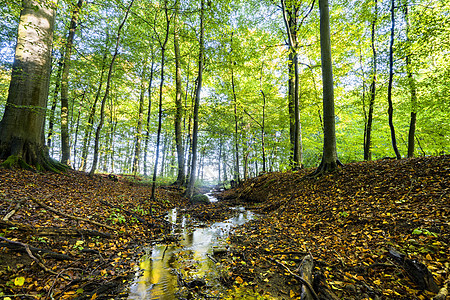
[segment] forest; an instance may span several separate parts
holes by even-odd
[[[80,1],[59,1],[52,11],[55,15],[54,29],[47,33],[52,40],[36,37],[50,48],[48,98],[39,105],[45,112],[42,143],[48,147],[50,156],[73,169],[94,172],[152,175],[182,181],[191,174],[192,160],[195,155],[195,173],[199,179],[220,181],[246,179],[262,172],[317,166],[322,158],[324,122],[322,99],[323,88],[318,1],[173,1]],[[449,4],[445,1],[344,1],[330,1],[329,13],[334,92],[336,148],[341,163],[384,158],[441,155],[449,152],[449,38]],[[0,44],[0,112],[5,112],[9,93],[22,1],[2,1]],[[32,8],[37,2],[25,1],[23,5]]]
[[[314,300],[359,299],[448,299],[450,278],[450,81],[450,2],[442,0],[125,0],[0,0],[0,296],[6,299],[291,299]]]

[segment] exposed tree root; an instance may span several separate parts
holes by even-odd
[[[92,220],[91,220],[75,216],[66,214],[57,210],[38,200],[34,198],[31,198],[31,200],[39,205],[52,212],[59,215],[76,220],[85,222],[102,227],[109,229],[114,231],[116,229],[112,227]]]
[[[1,236],[0,235],[0,239],[12,244],[18,245],[24,248],[30,258],[31,258],[46,272],[50,273],[54,275],[58,275],[59,274],[49,269],[44,265],[40,259],[33,255],[29,245],[23,243],[10,240]]]
[[[340,159],[336,159],[336,161],[330,162],[325,163],[324,160],[323,158],[320,164],[316,170],[312,173],[306,176],[308,178],[313,178],[321,176],[327,173],[331,173],[337,170],[338,168],[343,166],[343,164],[338,160]]]
[[[94,236],[94,237],[98,236],[106,238],[111,238],[111,234],[97,231],[96,230],[76,229],[69,228],[49,227],[37,227],[24,224],[16,222],[13,222],[5,220],[0,220],[0,227],[16,227],[18,230],[32,233],[38,236],[54,236],[58,235],[65,236]]]

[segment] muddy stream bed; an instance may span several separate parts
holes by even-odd
[[[175,209],[169,211],[167,219],[172,225],[171,235],[173,242],[157,244],[143,249],[136,272],[135,278],[130,284],[129,300],[148,299],[181,299],[205,297],[212,298],[224,296],[226,292],[220,281],[220,270],[215,255],[226,251],[227,247],[226,241],[230,231],[254,218],[255,214],[242,207],[229,208],[234,211],[233,216],[227,220],[206,225],[196,221],[183,210]],[[207,194],[212,203],[218,200]]]

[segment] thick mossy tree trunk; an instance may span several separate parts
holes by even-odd
[[[335,126],[334,93],[331,50],[331,49],[329,14],[329,7],[328,0],[319,0],[320,18],[320,33],[321,55],[322,68],[323,90],[323,110],[324,132],[324,141],[322,161],[319,166],[313,174],[316,175],[335,170],[338,166],[342,165],[337,157]]]
[[[49,91],[49,85],[53,32],[56,8],[55,1],[40,1],[24,0],[19,22],[15,55],[8,97],[4,114],[0,126],[0,158],[6,159],[2,166],[9,167],[18,164],[23,167],[33,166],[40,170],[49,170],[58,171],[65,170],[65,167],[50,158],[45,143],[44,127],[46,110]]]

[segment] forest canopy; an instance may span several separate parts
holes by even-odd
[[[263,171],[285,170],[297,166],[313,167],[319,164],[322,156],[323,134],[322,79],[318,0],[224,0],[220,1],[160,0],[119,1],[115,0],[76,1],[60,0],[57,4],[51,56],[51,68],[44,134],[51,157],[76,169],[116,173],[131,173],[149,175],[156,169],[158,176],[177,178],[178,170],[184,165],[183,175],[190,172],[196,100],[198,105],[197,174],[202,179],[228,180],[254,176]],[[338,157],[342,163],[398,156],[392,144],[393,128],[400,157],[449,154],[450,147],[450,3],[443,0],[332,0],[330,4],[330,31],[334,81],[335,127]],[[0,117],[4,114],[10,87],[22,2],[0,0]],[[180,150],[184,161],[180,166]]]

